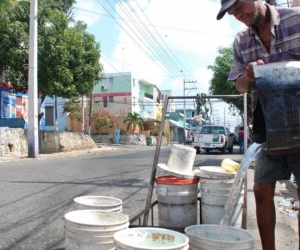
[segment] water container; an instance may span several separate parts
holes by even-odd
[[[114,236],[114,240],[115,246],[117,250],[157,250],[161,249],[166,250],[189,250],[189,241],[188,237],[181,233],[171,230],[160,228],[147,228],[139,227],[137,228],[131,228],[117,232]]]
[[[291,61],[289,62],[283,62],[271,63],[254,67],[254,72],[256,80],[256,85],[258,93],[258,97],[262,108],[266,124],[266,130],[267,142],[265,150],[264,148],[265,153],[274,154],[282,154],[300,152],[300,61]]]
[[[219,233],[219,225],[201,224],[203,225],[195,225],[185,228],[185,233],[189,240],[190,250],[254,250],[254,234],[246,230],[228,226],[221,229]]]
[[[158,176],[155,180],[157,185],[156,191],[158,203],[158,217],[159,221],[158,223],[160,227],[171,228],[175,228],[179,230],[183,230],[186,226],[197,224],[198,204],[198,189],[199,177],[191,178],[183,178],[171,175]]]
[[[130,219],[126,215],[114,212],[97,210],[76,210],[65,214],[65,250],[110,250],[114,249],[114,234],[119,231],[128,228],[129,224],[128,219]]]
[[[224,215],[225,211],[225,205],[229,198],[229,196],[234,180],[235,174],[227,172],[220,167],[212,166],[213,167],[205,166],[199,168],[201,172],[197,175],[200,176],[200,183],[201,205],[201,220],[202,224],[219,224]],[[241,227],[242,222],[243,198],[244,192],[242,189],[241,191],[233,213],[231,221],[229,225],[236,227]]]
[[[77,210],[91,209],[96,210],[102,210],[114,212],[122,212],[122,200],[119,199],[114,197],[102,196],[82,196],[74,199],[74,209]]]

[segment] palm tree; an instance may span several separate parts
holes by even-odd
[[[131,113],[130,112],[126,115],[128,116],[122,121],[125,123],[127,122],[127,132],[131,126],[133,129],[133,134],[136,128],[136,126],[139,126],[142,131],[144,127],[143,126],[143,118],[141,118],[139,114],[135,112]]]
[[[21,18],[25,15],[23,14],[29,14],[30,4],[30,0],[1,0],[0,3],[0,23],[7,23],[12,22]]]

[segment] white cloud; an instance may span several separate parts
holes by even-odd
[[[76,20],[80,20],[85,22],[88,26],[91,26],[98,22],[101,16],[95,12],[93,11],[98,11],[99,9],[99,3],[98,5],[95,1],[77,0],[76,7],[74,10]],[[81,11],[84,10],[86,11]]]
[[[235,32],[230,25],[232,18],[226,16],[220,21],[215,20],[221,4],[217,1],[205,0],[141,0],[125,2],[116,6],[114,11],[108,7],[110,14],[106,12],[96,0],[79,0],[76,7],[89,10],[96,10],[104,15],[95,16],[83,11],[84,15],[78,15],[77,18],[82,18],[89,26],[98,27],[93,29],[94,35],[102,38],[101,44],[109,37],[114,40],[115,44],[110,43],[111,49],[106,51],[101,45],[101,53],[105,59],[101,59],[105,72],[131,72],[163,89],[172,89],[177,94],[181,94],[183,87],[183,79],[196,80],[199,91],[207,92],[212,73],[206,66],[213,64],[217,53],[217,49],[221,46],[228,46],[232,43]],[[111,18],[110,22],[114,23],[119,28],[113,29],[105,22],[105,28],[101,28],[104,18],[107,22],[109,14],[115,16],[115,21]],[[158,41],[160,46],[153,42],[153,36]],[[123,30],[117,23],[121,23]],[[141,34],[141,28],[145,32]],[[141,23],[138,27],[136,22]],[[137,16],[142,19],[138,21]],[[150,21],[154,26],[149,25]],[[134,18],[134,22],[129,20]]]

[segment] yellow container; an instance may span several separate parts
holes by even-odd
[[[229,172],[237,172],[240,166],[240,164],[228,158],[225,158],[221,163],[221,167],[225,170]]]

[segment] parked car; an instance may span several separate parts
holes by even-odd
[[[212,150],[218,150],[225,154],[225,150],[228,150],[230,154],[231,153],[233,152],[233,135],[228,128],[223,126],[209,125],[205,125],[201,127],[200,133],[194,135],[192,144],[196,150],[197,154],[199,154],[201,149],[205,150],[207,154],[208,153]]]

